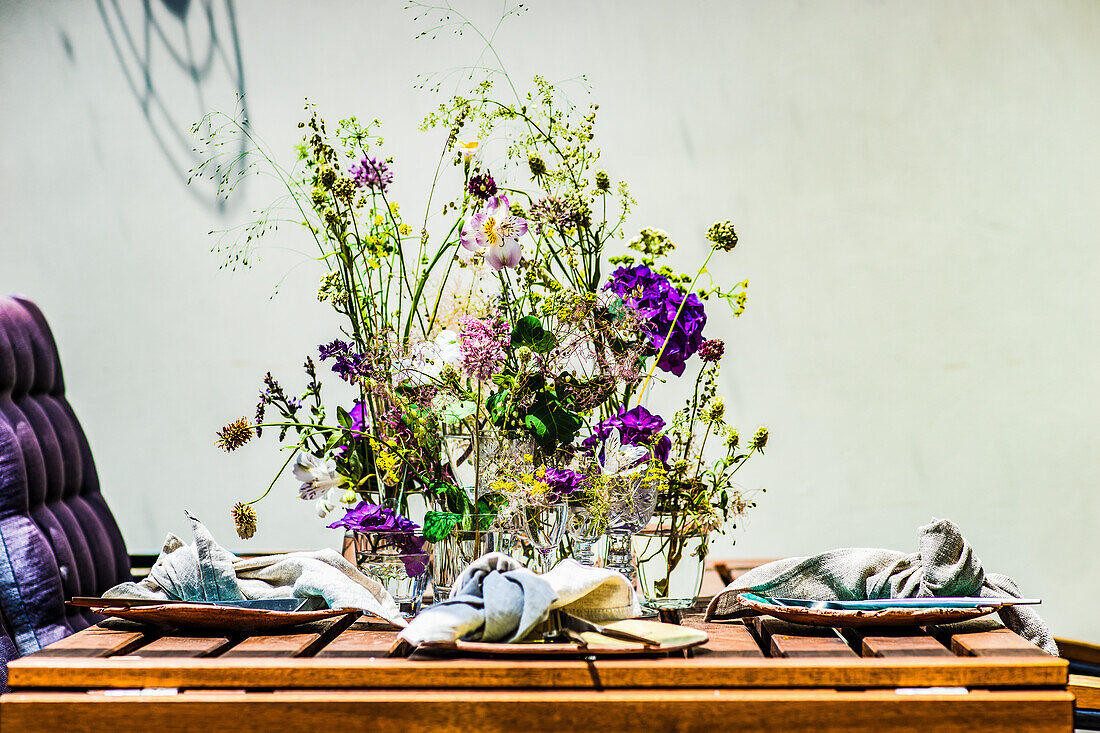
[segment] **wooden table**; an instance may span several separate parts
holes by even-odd
[[[1073,697],[1067,690],[1067,662],[1048,655],[1006,629],[952,633],[948,630],[838,634],[763,618],[748,625],[704,623],[699,612],[684,616],[684,624],[704,628],[712,638],[689,657],[652,659],[580,659],[538,660],[386,658],[396,632],[365,620],[348,617],[283,634],[245,637],[122,631],[93,627],[10,665],[11,693],[0,697],[0,732],[149,729],[171,731],[370,730],[383,731],[596,731],[606,733],[625,731],[891,731],[937,732],[1071,731]]]

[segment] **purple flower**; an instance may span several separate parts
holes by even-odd
[[[332,371],[349,383],[354,382],[356,378],[370,376],[374,371],[374,367],[366,355],[353,350],[352,345],[340,340],[334,340],[332,343],[318,346],[319,356],[322,361],[333,359]]]
[[[492,177],[489,173],[479,173],[470,177],[467,187],[470,194],[475,197],[485,202],[497,194],[498,189],[497,185]]]
[[[666,276],[655,272],[643,265],[617,268],[605,288],[615,293],[649,325],[647,336],[654,353],[659,353],[665,347],[657,366],[680,377],[685,369],[686,360],[696,353],[703,342],[702,332],[707,320],[702,302],[694,292],[684,296]],[[671,327],[673,332],[665,345]]]
[[[725,347],[724,342],[720,339],[710,339],[703,342],[700,347],[698,352],[701,359],[706,362],[716,362],[720,360],[724,354]]]
[[[552,502],[556,503],[580,489],[587,477],[569,469],[547,468],[542,479],[549,485],[548,499]]]
[[[666,465],[671,445],[671,439],[661,433],[665,425],[663,418],[650,412],[641,404],[628,411],[620,410],[619,414],[606,419],[597,424],[592,435],[585,439],[582,444],[583,448],[594,453],[608,436],[614,428],[619,430],[622,444],[651,447],[659,460]]]
[[[424,548],[426,541],[422,536],[418,536],[420,526],[390,509],[377,505],[362,502],[354,508],[347,510],[343,518],[329,525],[329,528],[342,528],[365,533],[390,533],[385,543],[397,549],[409,576],[418,576],[425,572],[428,557]]]
[[[459,335],[459,365],[468,376],[481,380],[488,380],[496,371],[498,363],[505,359],[505,348],[511,341],[511,328],[500,316],[487,320],[483,320],[468,316],[461,320],[462,330]]]
[[[381,161],[369,156],[363,158],[359,165],[352,164],[349,170],[357,185],[361,188],[367,188],[384,193],[393,180],[393,174],[389,161]]]
[[[517,266],[522,256],[522,248],[518,240],[527,232],[528,224],[526,220],[510,214],[508,198],[502,194],[492,198],[482,210],[472,215],[463,225],[460,240],[463,247],[471,252],[486,247],[485,260],[496,272],[507,266],[513,268]]]
[[[565,229],[571,225],[576,217],[576,211],[569,203],[557,196],[548,196],[534,203],[530,209],[530,215],[535,224],[535,230],[537,234],[542,235],[544,227]]]
[[[349,413],[352,420],[351,431],[356,433],[365,431],[367,424],[367,411],[363,402],[357,399]]]

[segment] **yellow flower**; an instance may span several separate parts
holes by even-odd
[[[466,142],[458,140],[455,148],[468,160],[476,155],[479,149],[480,141],[476,140]]]
[[[407,236],[411,234],[412,230],[411,226],[403,223],[399,227],[400,234]]]

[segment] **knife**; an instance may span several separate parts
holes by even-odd
[[[232,601],[195,601],[117,598],[73,597],[69,602],[70,606],[93,608],[124,608],[165,605],[193,605],[255,609],[278,611],[300,611],[317,610],[328,606],[323,599],[315,596],[308,597],[259,599]]]
[[[915,608],[960,608],[964,609],[1012,605],[1033,605],[1041,603],[1041,599],[1008,597],[936,597],[848,600],[823,600],[788,598],[772,598],[751,594],[741,594],[752,600],[759,602],[816,609],[853,610],[881,610]]]
[[[555,609],[551,611],[552,616],[551,623],[562,629],[566,629],[576,632],[591,632],[619,640],[640,643],[647,647],[660,647],[659,643],[646,637],[618,629],[609,628],[579,617],[559,609]]]

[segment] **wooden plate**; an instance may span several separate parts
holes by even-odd
[[[240,608],[202,604],[172,603],[163,605],[117,606],[106,605],[90,609],[93,613],[120,618],[164,628],[172,627],[244,632],[289,627],[351,613],[360,613],[357,609],[324,609],[308,611],[277,611],[264,609]]]
[[[878,610],[858,610],[814,609],[792,606],[781,606],[757,601],[738,594],[738,602],[759,614],[771,616],[792,622],[816,626],[840,627],[895,626],[921,626],[954,623],[984,616],[999,610],[1000,606],[996,605],[973,608],[901,608]]]
[[[586,631],[582,635],[588,644],[586,648],[574,643],[550,643],[538,641],[515,643],[500,643],[467,641],[447,642],[431,642],[420,645],[419,649],[446,651],[496,657],[535,657],[638,656],[662,656],[706,643],[707,639],[680,644],[656,646],[646,646],[640,643],[622,641]]]

